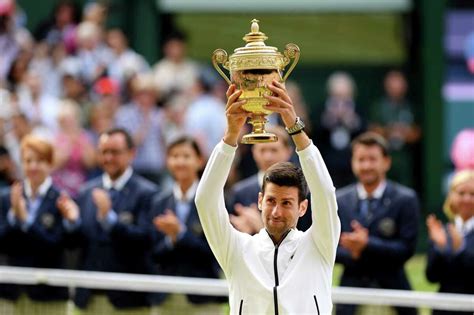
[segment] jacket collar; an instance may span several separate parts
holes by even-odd
[[[50,176],[48,176],[38,188],[38,189],[36,197],[44,197],[52,185],[52,180]],[[31,184],[27,178],[24,182],[24,184],[25,194],[28,199],[31,199],[33,196],[33,190],[32,192]]]

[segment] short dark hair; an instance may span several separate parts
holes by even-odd
[[[112,136],[113,135],[117,134],[121,134],[124,138],[126,142],[127,148],[130,150],[134,149],[135,147],[134,141],[131,135],[126,129],[122,128],[112,128],[102,133],[101,136],[104,135]]]
[[[306,199],[308,194],[308,187],[301,168],[290,162],[279,162],[269,167],[264,176],[262,187],[262,193],[265,194],[265,189],[267,182],[272,183],[279,186],[296,187],[298,190],[298,201],[299,203]]]
[[[179,145],[186,144],[190,145],[195,152],[199,157],[202,157],[202,152],[196,140],[192,137],[188,135],[181,135],[169,142],[166,149],[166,153],[169,154],[170,150]]]
[[[383,136],[377,133],[369,131],[361,134],[354,139],[351,144],[352,154],[354,151],[355,146],[359,144],[367,146],[376,146],[380,148],[384,157],[385,156],[386,157],[390,155],[388,143],[387,142]]]

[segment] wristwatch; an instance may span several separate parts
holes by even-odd
[[[290,136],[292,136],[301,132],[302,132],[305,127],[305,125],[299,116],[298,118],[297,116],[295,123],[292,127],[289,128],[285,127],[286,130]]]

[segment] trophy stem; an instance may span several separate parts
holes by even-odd
[[[253,115],[250,119],[248,123],[252,125],[252,132],[243,136],[241,142],[244,144],[250,144],[270,142],[274,142],[278,141],[278,137],[272,133],[267,133],[265,130],[265,124],[269,121],[265,117],[265,115]]]

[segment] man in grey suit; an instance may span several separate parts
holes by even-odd
[[[340,242],[337,252],[336,262],[344,265],[344,271],[341,278],[341,286],[360,287],[373,287],[389,289],[410,290],[411,288],[404,270],[404,264],[414,254],[418,230],[420,212],[417,194],[411,189],[386,179],[386,174],[390,168],[391,162],[386,141],[382,136],[372,132],[367,132],[354,139],[352,143],[352,169],[359,182],[340,189],[337,193],[337,200],[341,225],[341,233]],[[337,306],[336,311],[337,315],[353,315],[356,309],[355,305],[341,305]],[[398,314],[416,314],[416,310],[409,308],[396,308]]]

